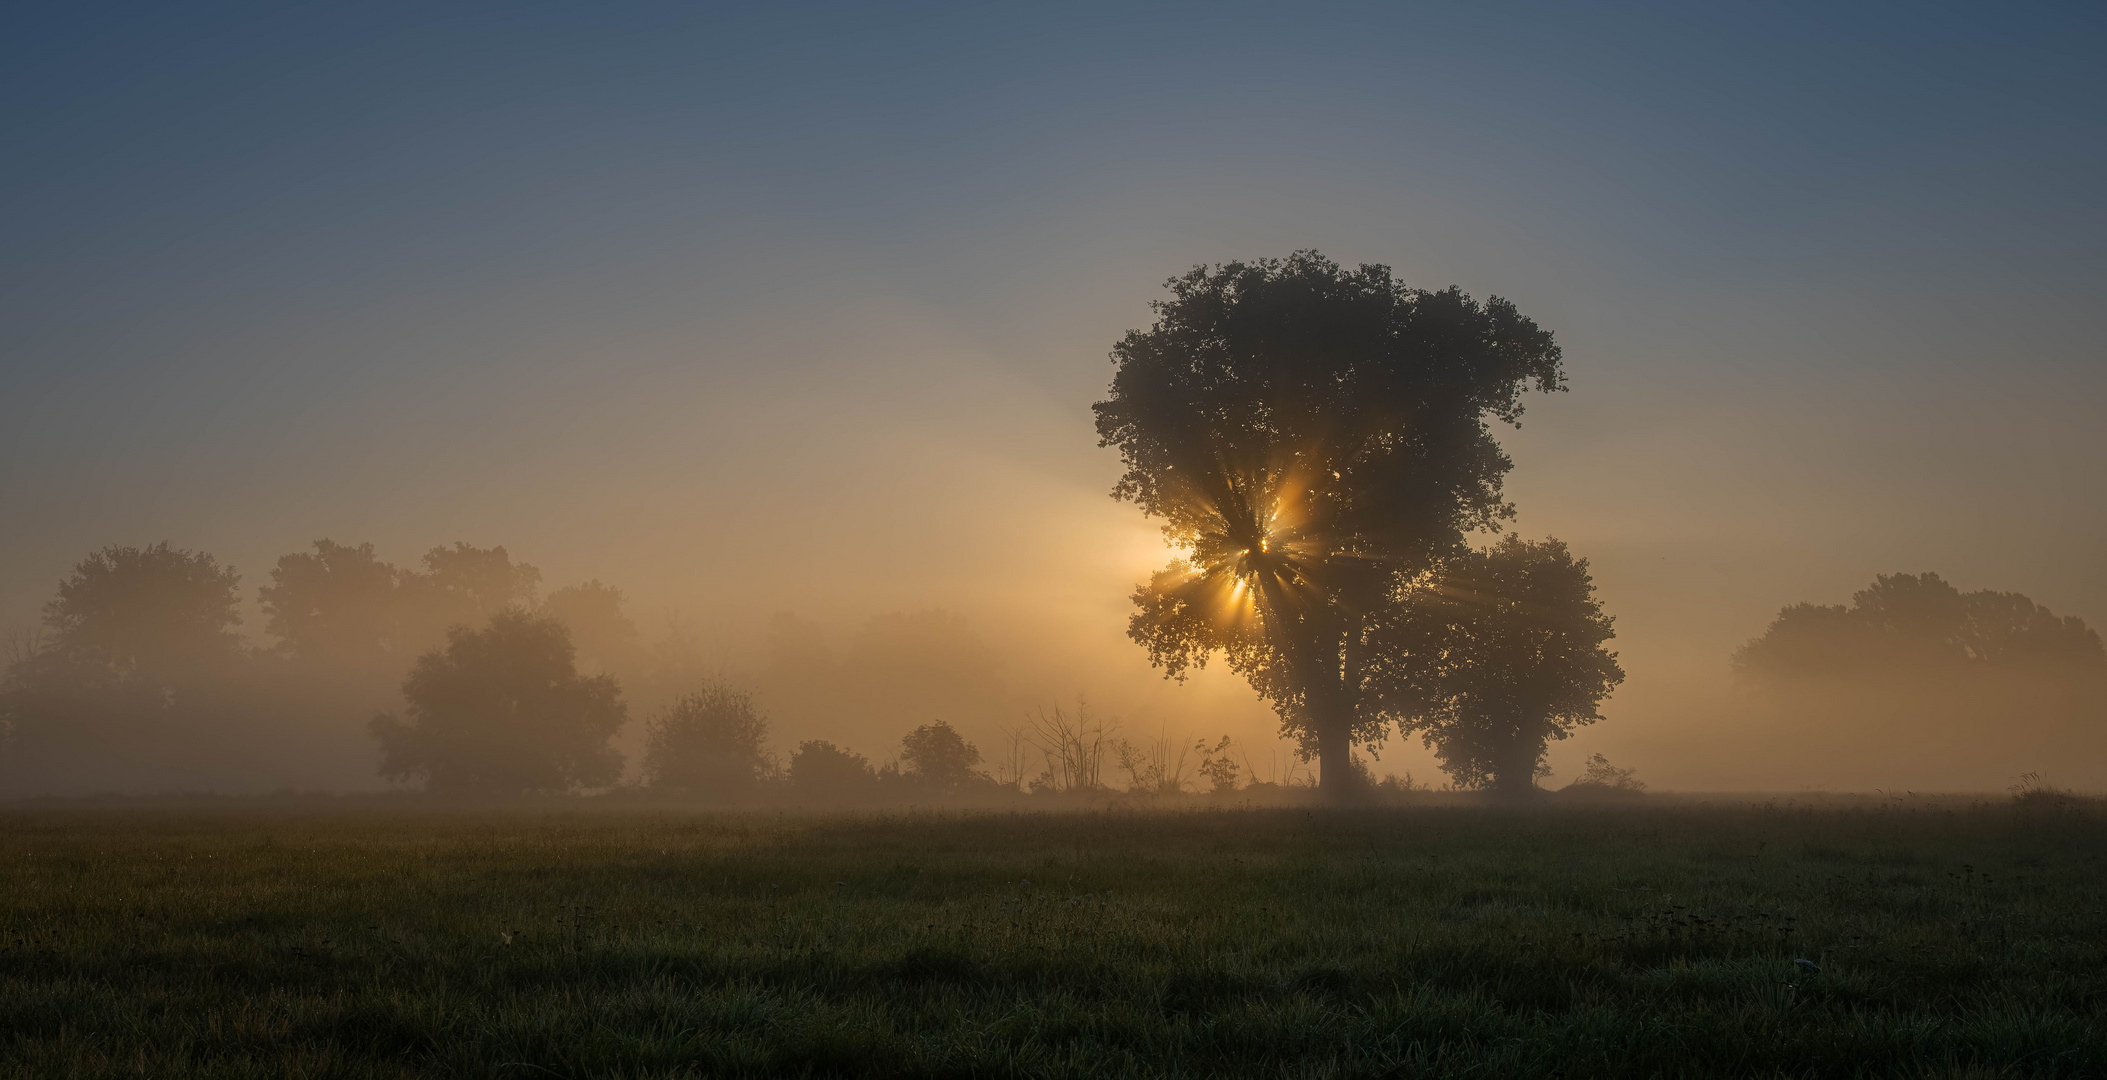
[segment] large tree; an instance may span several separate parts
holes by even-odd
[[[1533,792],[1549,743],[1601,718],[1597,706],[1625,677],[1615,654],[1604,647],[1615,631],[1595,595],[1587,560],[1577,558],[1556,538],[1531,543],[1511,534],[1489,548],[1450,558],[1434,571],[1406,584],[1372,629],[1369,687],[1406,730],[1419,732],[1460,787],[1494,789],[1508,795]]]
[[[1313,251],[1285,258],[1198,268],[1169,282],[1152,328],[1130,332],[1111,352],[1116,369],[1109,397],[1094,405],[1101,444],[1118,447],[1126,468],[1113,493],[1162,521],[1167,541],[1188,551],[1138,590],[1130,634],[1172,678],[1219,654],[1280,712],[1285,730],[1321,761],[1323,786],[1337,791],[1355,783],[1352,746],[1379,738],[1387,719],[1366,692],[1368,630],[1403,580],[1463,547],[1465,535],[1512,516],[1500,488],[1511,463],[1493,436],[1489,419],[1516,422],[1524,389],[1562,389],[1561,353],[1551,335],[1497,296],[1482,304],[1453,287],[1436,292],[1408,288],[1381,265],[1346,270]]]

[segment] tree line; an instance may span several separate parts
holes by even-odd
[[[239,574],[210,555],[164,544],[106,547],[79,561],[44,608],[40,632],[17,637],[0,688],[0,785],[20,789],[133,790],[222,788],[247,774],[312,778],[300,787],[339,788],[372,774],[431,791],[503,795],[612,788],[626,773],[613,737],[634,717],[642,719],[642,753],[633,780],[644,787],[737,799],[775,790],[827,801],[880,801],[995,791],[1058,793],[1112,791],[1121,772],[1125,791],[1233,790],[1270,784],[1223,738],[1191,745],[1166,733],[1134,741],[1083,703],[1020,718],[994,761],[945,720],[925,717],[881,763],[826,739],[805,740],[781,760],[768,749],[768,720],[753,694],[707,672],[680,633],[648,645],[625,613],[622,591],[594,580],[541,594],[541,573],[499,547],[437,546],[408,568],[382,561],[372,545],[322,541],[279,558],[255,596],[268,644],[252,646],[244,637]],[[1515,543],[1487,552],[1488,573],[1524,572],[1533,558],[1582,572],[1554,548]],[[1495,739],[1462,737],[1444,743],[1465,786],[1482,785]],[[874,619],[876,629],[921,634],[956,632],[943,616]],[[776,647],[823,667],[829,661],[798,643],[796,622],[778,619]]]

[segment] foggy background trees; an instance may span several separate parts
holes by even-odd
[[[819,624],[784,615],[772,621],[755,665],[735,671],[706,661],[682,622],[643,631],[624,591],[596,580],[539,593],[540,574],[499,547],[445,546],[406,571],[381,559],[371,546],[321,542],[279,560],[256,595],[261,618],[244,620],[240,576],[208,554],[161,544],[90,552],[55,589],[38,634],[16,636],[0,686],[0,794],[379,789],[385,779],[443,796],[634,790],[723,804],[758,799],[845,806],[977,798],[1070,798],[1212,792],[1258,796],[1309,776],[1275,746],[1170,727],[1145,715],[1116,717],[1087,701],[1024,707],[1000,678],[1004,656],[961,617],[939,611],[874,616],[832,643]],[[1747,691],[1777,710],[1764,734],[1812,753],[1862,751],[1930,761],[1999,759],[1996,783],[2098,751],[2107,722],[2107,657],[2095,632],[2016,593],[1959,590],[1934,574],[1883,576],[1846,606],[1792,605],[1733,658]],[[1455,786],[1525,788],[1538,779],[1546,746],[1599,719],[1602,699],[1622,677],[1586,563],[1556,542],[1508,537],[1486,548],[1453,551],[1411,580],[1364,625],[1365,707],[1394,718],[1392,732],[1431,745]],[[1574,784],[1581,789],[1637,791],[1644,783],[1597,753]]]
[[[1935,776],[1961,765],[2014,777],[2036,770],[2082,769],[2107,757],[2107,659],[2099,634],[2074,617],[2060,616],[2022,594],[1989,590],[1963,592],[1934,573],[1881,575],[1844,605],[1796,604],[1783,608],[1762,635],[1747,642],[1732,658],[1733,675],[1763,710],[1761,733],[1774,740],[1789,740],[1814,757],[1880,756],[1901,772]]]
[[[462,623],[450,629],[445,649],[420,656],[403,685],[406,714],[383,713],[371,723],[381,751],[380,772],[391,779],[420,782],[430,790],[447,794],[516,795],[539,792],[565,792],[609,786],[621,777],[622,760],[608,742],[628,717],[618,682],[610,675],[583,676],[576,673],[569,632],[560,621],[509,608],[495,612],[482,630]]]

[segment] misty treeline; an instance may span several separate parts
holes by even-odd
[[[2034,771],[2093,771],[2107,747],[2107,654],[2099,634],[2075,616],[2058,616],[2022,593],[1987,590],[1963,592],[1935,573],[1882,575],[1845,605],[1796,604],[1783,608],[1764,633],[1738,649],[1731,660],[1736,680],[1773,709],[1766,725],[1772,738],[1797,744],[1810,755],[1875,756],[1897,765],[1901,774],[1936,778],[1972,763],[1974,772],[2014,776]]]
[[[819,738],[778,756],[754,696],[726,680],[680,623],[649,639],[626,611],[623,592],[596,580],[541,593],[542,573],[498,548],[458,543],[429,550],[414,567],[390,565],[371,546],[322,542],[279,558],[255,596],[264,640],[245,639],[240,575],[208,554],[159,545],[103,548],[80,561],[44,608],[40,627],[12,634],[0,689],[0,794],[371,789],[381,778],[437,791],[492,794],[603,789],[625,780],[657,788],[737,797],[785,785],[805,794],[914,798],[994,781],[978,768],[980,751],[934,714],[946,706],[988,716],[1001,709],[995,655],[958,616],[937,610],[875,616],[837,652],[814,625],[784,613],[771,623],[760,681],[799,715],[848,714],[855,731],[912,728],[893,756],[878,763]]]
[[[377,779],[442,793],[489,795],[641,788],[729,800],[788,797],[807,802],[871,803],[958,796],[1262,791],[1314,782],[1300,761],[1254,760],[1225,735],[1211,740],[1123,725],[1083,701],[1017,714],[985,751],[937,714],[945,704],[982,720],[1011,714],[994,674],[1000,659],[958,616],[939,611],[877,615],[837,651],[815,625],[784,613],[770,623],[758,683],[792,715],[854,713],[857,739],[888,728],[906,734],[874,757],[828,737],[777,748],[768,712],[750,687],[705,664],[693,638],[679,626],[649,641],[626,611],[622,591],[594,580],[541,593],[541,573],[505,551],[460,543],[430,550],[411,568],[386,563],[371,546],[322,541],[280,558],[254,596],[265,640],[245,638],[240,576],[210,555],[161,544],[94,551],[61,582],[37,630],[15,635],[0,692],[0,793],[370,789]],[[1515,542],[1504,548],[1526,565],[1559,552]],[[1458,778],[1470,785],[1474,759],[1458,752]],[[1459,662],[1472,648],[1449,642]]]
[[[51,793],[363,789],[381,779],[434,792],[491,795],[640,788],[732,800],[788,796],[807,802],[883,802],[963,795],[1230,792],[1311,784],[1314,775],[1297,760],[1256,762],[1230,741],[1124,727],[1083,701],[1017,714],[985,752],[939,715],[945,705],[981,722],[1013,714],[994,675],[1000,658],[956,616],[938,610],[875,616],[837,652],[814,624],[781,614],[770,623],[759,681],[772,703],[798,716],[852,713],[856,739],[890,728],[907,734],[874,757],[831,738],[809,738],[780,749],[752,687],[704,664],[693,637],[678,626],[649,641],[626,612],[623,592],[596,580],[541,593],[541,573],[498,547],[434,547],[412,568],[386,563],[372,547],[323,540],[280,558],[254,596],[265,640],[245,639],[240,576],[209,554],[160,545],[104,548],[79,562],[45,607],[40,629],[15,635],[0,693],[0,793]],[[1503,659],[1499,620],[1460,617],[1430,592],[1425,614],[1391,629],[1438,638],[1457,666],[1492,672]],[[1555,546],[1507,542],[1482,557],[1485,573],[1536,574],[1538,586],[1500,591],[1552,602],[1548,587],[1586,594],[1585,571]],[[1507,743],[1464,725],[1443,744],[1457,781],[1479,785]]]

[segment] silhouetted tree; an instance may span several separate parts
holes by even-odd
[[[1387,603],[1399,582],[1460,547],[1466,530],[1490,528],[1513,513],[1500,496],[1509,464],[1486,420],[1517,421],[1523,388],[1561,389],[1561,352],[1551,336],[1497,296],[1482,305],[1454,288],[1433,292],[1407,288],[1380,265],[1349,271],[1311,251],[1286,259],[1202,267],[1172,281],[1150,330],[1130,332],[1111,352],[1117,367],[1109,398],[1094,406],[1101,445],[1118,446],[1126,470],[1113,493],[1163,521],[1167,540],[1190,551],[1138,590],[1130,634],[1171,677],[1182,676],[1217,652],[1279,710],[1285,728],[1322,761],[1322,784],[1335,790],[1353,785],[1352,746],[1379,738],[1387,719],[1364,701],[1368,620]]]
[[[206,554],[159,544],[142,547],[112,546],[93,553],[77,564],[42,611],[45,632],[18,650],[0,682],[0,728],[6,729],[6,748],[0,755],[0,789],[26,792],[219,787],[252,766],[258,715],[243,695],[248,656],[237,633],[238,575]]]
[[[458,625],[449,632],[446,649],[420,657],[403,686],[408,717],[382,714],[371,723],[382,749],[382,774],[397,780],[421,780],[434,792],[508,795],[608,785],[620,776],[621,758],[608,742],[627,717],[618,684],[610,676],[582,677],[575,671],[572,646],[562,623],[519,611],[500,611],[480,630]]]
[[[802,798],[813,801],[840,801],[868,798],[875,782],[875,773],[868,759],[825,740],[807,740],[799,745],[789,760],[788,777],[792,790]]]
[[[44,624],[50,632],[49,647],[54,653],[105,664],[120,671],[137,671],[172,677],[197,666],[223,663],[239,653],[238,574],[230,567],[220,567],[210,554],[173,548],[165,542],[142,548],[112,546],[92,554],[77,565],[44,609]]]
[[[1585,559],[1575,559],[1561,541],[1526,542],[1511,534],[1488,549],[1457,556],[1405,587],[1400,600],[1384,609],[1370,633],[1371,689],[1406,730],[1419,730],[1459,787],[1491,787],[1510,793],[1533,791],[1549,740],[1566,738],[1574,728],[1600,720],[1598,704],[1624,678],[1621,668],[1604,643],[1614,636],[1611,618],[1602,612]]]
[[[314,542],[314,551],[282,555],[271,573],[271,584],[259,590],[259,600],[266,616],[266,630],[280,639],[279,650],[298,660],[360,671],[400,670],[410,659],[404,646],[398,570],[377,557],[371,543],[348,547],[325,539]]]
[[[513,563],[503,545],[485,549],[458,542],[451,547],[434,547],[422,557],[423,572],[400,573],[398,585],[406,631],[421,643],[412,649],[419,653],[457,626],[478,626],[499,612],[513,608],[533,608],[541,571],[529,565]]]
[[[987,777],[975,769],[982,757],[978,749],[944,720],[936,720],[916,728],[903,737],[900,761],[902,778],[934,793],[951,792]]]
[[[605,671],[627,675],[648,665],[635,623],[623,611],[624,595],[621,590],[592,579],[584,584],[565,587],[551,592],[541,605],[541,612],[564,623],[570,631],[581,661],[591,663]]]
[[[720,683],[709,683],[699,692],[683,695],[648,723],[644,771],[647,782],[654,788],[706,792],[724,797],[748,793],[771,771],[772,763],[765,748],[767,723],[748,694]]]
[[[2107,663],[2100,636],[2077,617],[2060,617],[2021,594],[1984,590],[1963,594],[1935,573],[1880,575],[1871,587],[1855,594],[1850,607],[1799,604],[1783,608],[1763,636],[1745,644],[1734,656],[1734,668],[1743,678],[1760,683],[1810,677],[1918,677],[1927,670],[1955,673],[1969,670],[2100,671]]]

